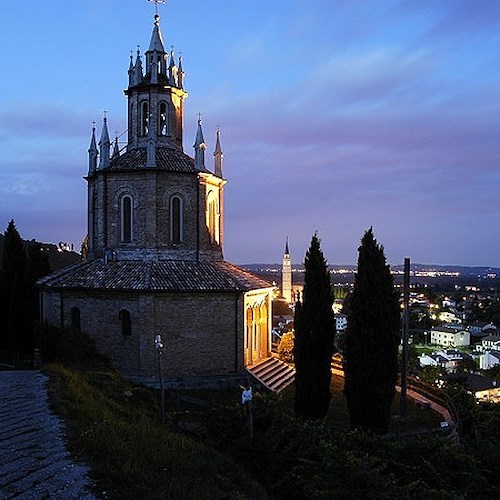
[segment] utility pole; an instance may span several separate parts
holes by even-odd
[[[408,360],[408,343],[409,321],[409,306],[410,284],[410,259],[405,257],[404,262],[403,298],[402,334],[402,356],[401,379],[400,406],[400,418],[404,419],[407,415],[407,382]]]

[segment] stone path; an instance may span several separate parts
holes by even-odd
[[[47,392],[45,386],[47,377],[36,371],[0,371],[0,500],[13,499],[58,499],[62,500],[77,499],[91,500],[96,498],[89,490],[90,482],[87,477],[88,467],[76,463],[70,456],[66,448],[63,433],[63,422],[49,410]]]

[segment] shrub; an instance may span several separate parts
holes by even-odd
[[[46,323],[37,326],[35,333],[37,346],[40,350],[41,359],[44,364],[58,362],[65,366],[84,366],[88,368],[102,368],[111,366],[109,360],[97,351],[94,340],[84,333],[70,328],[57,327]]]
[[[294,332],[286,332],[282,337],[279,344],[278,351],[278,355],[279,359],[288,363],[294,363]]]

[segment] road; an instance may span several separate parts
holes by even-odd
[[[46,386],[47,377],[37,371],[0,371],[0,500],[13,499],[29,500],[46,499],[66,500],[73,499],[91,500],[96,498],[90,491],[91,483],[87,476],[88,467],[75,462],[67,450],[64,435],[64,424],[49,408]]]

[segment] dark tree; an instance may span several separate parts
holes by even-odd
[[[30,333],[29,315],[26,313],[28,305],[27,296],[27,258],[23,243],[13,220],[11,220],[5,233],[4,246],[2,261],[2,280],[0,286],[0,297],[2,325],[0,347],[10,351],[19,351],[21,347],[21,339]]]
[[[26,312],[29,316],[29,323],[31,327],[21,343],[21,349],[26,352],[30,352],[34,346],[34,326],[38,323],[40,315],[39,306],[39,290],[36,283],[43,276],[48,275],[51,271],[48,254],[42,251],[42,245],[34,240],[27,244],[27,308]]]
[[[359,250],[358,264],[353,293],[350,299],[344,360],[345,380],[345,393],[352,427],[380,433],[386,432],[389,426],[391,407],[395,394],[398,370],[398,347],[400,339],[400,312],[398,296],[394,289],[392,276],[384,254],[384,248],[376,242],[371,227],[363,236]]]
[[[296,414],[308,418],[323,418],[328,410],[330,399],[331,364],[334,347],[335,324],[332,307],[333,299],[330,277],[326,262],[320,247],[320,239],[314,234],[305,258],[305,274],[303,300],[297,302],[295,314],[295,337],[294,354],[296,370],[296,381],[295,410]]]

